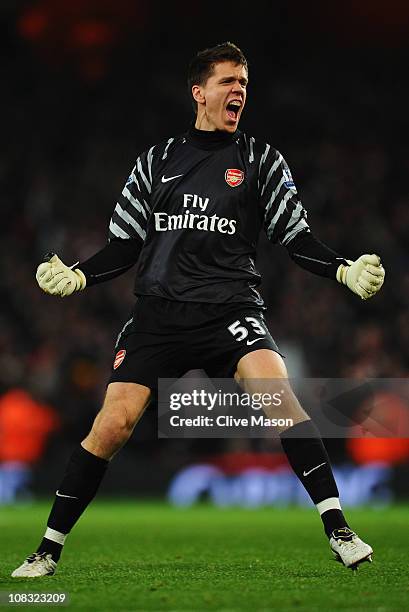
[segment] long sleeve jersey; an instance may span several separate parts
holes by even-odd
[[[298,235],[309,231],[306,212],[299,198],[289,167],[281,154],[271,146],[239,131],[233,134],[222,132],[204,132],[191,128],[188,132],[152,147],[138,158],[120,196],[109,224],[109,240],[132,241],[137,257],[135,295],[152,295],[179,301],[210,302],[242,302],[263,305],[257,289],[261,279],[255,265],[256,251],[259,234],[264,229],[270,242],[288,245]]]

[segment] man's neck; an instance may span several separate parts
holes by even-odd
[[[220,130],[214,123],[209,120],[208,116],[204,113],[198,113],[196,117],[195,123],[195,127],[197,130],[211,132],[224,132],[228,134],[233,134],[235,133],[225,130]]]
[[[195,127],[197,130],[213,132],[217,130],[216,126],[212,125],[207,119],[205,116],[201,116],[203,117],[198,117],[196,118]]]

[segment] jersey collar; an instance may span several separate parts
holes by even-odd
[[[186,135],[186,139],[188,143],[197,148],[208,150],[215,150],[223,148],[231,144],[240,137],[241,133],[238,129],[234,133],[230,133],[222,131],[211,131],[199,130],[195,128],[194,124],[192,124],[189,129]]]

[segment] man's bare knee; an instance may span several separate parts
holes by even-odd
[[[95,420],[91,431],[95,437],[102,441],[113,448],[119,448],[128,440],[134,428],[135,424],[128,418],[127,413],[128,413],[126,403],[119,401],[109,405],[106,410],[100,412],[97,416]]]
[[[111,383],[108,387],[103,406],[94,421],[91,431],[82,444],[88,451],[102,458],[109,459],[125,444],[131,435],[135,426],[149,402],[150,396],[150,389],[141,385],[130,383]]]
[[[267,417],[273,419],[283,419],[288,420],[288,425],[276,429],[277,433],[281,434],[293,425],[309,419],[292,390],[285,364],[281,356],[273,351],[265,349],[261,349],[247,354],[239,361],[234,378],[246,392],[252,395],[256,393],[271,396],[277,393],[280,397],[280,403],[263,405],[263,410]]]

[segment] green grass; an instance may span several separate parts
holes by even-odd
[[[407,609],[409,600],[409,524],[407,507],[378,510],[355,510],[348,513],[352,527],[374,546],[375,552],[373,565],[365,563],[356,575],[333,561],[315,509],[220,510],[205,505],[180,511],[160,503],[112,502],[93,503],[69,538],[56,575],[37,580],[11,579],[9,574],[37,545],[48,514],[49,504],[37,504],[23,508],[0,508],[0,591],[30,591],[49,592],[66,591],[70,597],[69,610],[91,611],[144,610],[247,610],[311,611],[316,610],[386,611]],[[50,609],[35,605],[31,609]]]

